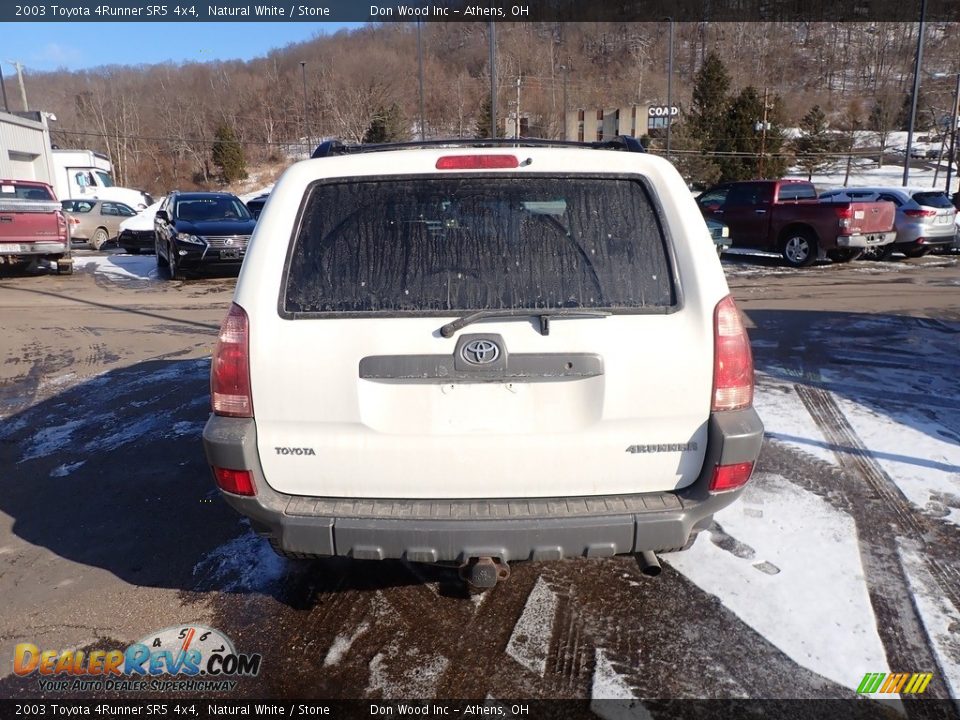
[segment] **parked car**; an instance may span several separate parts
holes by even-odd
[[[956,231],[955,220],[957,211],[944,191],[927,188],[879,187],[848,187],[827,191],[820,196],[822,200],[837,201],[872,201],[881,200],[893,203],[896,208],[895,224],[896,236],[895,243],[873,252],[872,257],[887,259],[895,252],[901,252],[910,258],[922,257],[934,248],[943,246],[948,247],[954,242]]]
[[[228,193],[194,192],[172,192],[155,213],[155,248],[158,268],[166,271],[170,279],[185,280],[186,273],[203,268],[239,269],[256,222],[240,199]]]
[[[70,274],[74,271],[66,218],[51,186],[43,182],[6,179],[0,179],[0,264],[19,266],[38,264],[42,261],[53,266],[58,274]]]
[[[750,248],[781,253],[789,266],[798,267],[810,265],[823,255],[837,262],[845,262],[856,258],[866,248],[886,245],[894,241],[894,206],[887,202],[820,202],[812,183],[796,180],[761,180],[726,183],[707,190],[696,199],[704,217],[728,224],[733,248]]]
[[[136,216],[136,211],[129,206],[119,202],[95,199],[62,200],[62,208],[69,224],[71,240],[85,241],[96,250],[100,249],[108,242],[114,239],[119,235],[121,223],[126,219]]]
[[[211,416],[202,434],[208,460],[222,494],[281,554],[457,563],[469,583],[484,588],[509,574],[509,561],[638,554],[646,568],[657,569],[654,553],[683,549],[743,490],[759,452],[764,429],[752,405],[753,367],[748,336],[694,202],[675,167],[664,159],[646,154],[632,137],[574,147],[543,141],[466,140],[410,147],[325,145],[282,175],[257,225],[212,359]]]
[[[935,159],[939,160],[941,157],[941,151],[936,148],[932,148],[927,150],[925,154],[925,158],[930,159]]]
[[[731,246],[729,227],[723,223],[707,218],[706,223],[714,242],[716,251],[719,256]]]
[[[137,254],[143,252],[153,252],[155,248],[154,220],[156,212],[164,201],[163,197],[146,208],[142,210],[134,217],[125,220],[121,223],[117,242],[119,247],[131,254]]]
[[[255,220],[258,219],[266,202],[269,197],[269,193],[264,193],[246,202],[246,205],[252,216]]]

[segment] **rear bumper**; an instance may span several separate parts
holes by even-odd
[[[558,559],[577,556],[600,557],[682,547],[692,531],[706,528],[714,513],[734,502],[743,489],[713,495],[707,491],[715,465],[757,461],[764,428],[754,409],[747,410],[715,414],[710,417],[707,453],[701,474],[692,485],[676,491],[632,495],[506,499],[426,500],[297,497],[275,492],[266,482],[258,459],[255,420],[210,416],[202,437],[210,466],[251,471],[258,494],[252,498],[221,492],[228,504],[249,518],[257,532],[275,538],[289,552],[326,556],[340,555],[361,559],[403,558],[415,562],[463,562],[472,557],[491,556],[505,561]]]
[[[0,241],[0,256],[30,256],[61,255],[69,252],[69,247],[68,243],[55,241],[46,241],[15,243]]]
[[[841,248],[868,248],[884,246],[895,241],[897,235],[896,230],[884,233],[878,233],[848,236],[844,235],[838,236],[837,241],[837,246]]]

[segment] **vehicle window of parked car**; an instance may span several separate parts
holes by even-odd
[[[917,203],[928,207],[941,208],[952,208],[953,206],[948,197],[943,191],[935,191],[933,192],[920,192],[914,193],[912,197]]]
[[[78,214],[90,213],[95,205],[93,202],[81,200],[70,200],[68,201],[63,201],[62,206],[65,211]]]
[[[772,199],[772,186],[769,184],[759,184],[747,183],[740,185],[734,185],[727,197],[725,205],[734,207],[739,206],[750,206],[764,204],[768,204]]]
[[[212,199],[199,199],[179,200],[176,205],[176,217],[181,220],[195,222],[240,219],[251,219],[250,213],[239,199],[222,198]]]
[[[284,305],[288,313],[393,311],[398,312],[536,308],[670,308],[677,300],[663,231],[652,201],[641,184],[631,180],[544,178],[457,178],[317,183],[309,191],[285,287]]]
[[[42,187],[37,187],[30,185],[22,185],[14,183],[0,185],[0,199],[42,200],[54,200],[49,191]]]
[[[878,200],[885,201],[893,202],[899,208],[903,203],[902,199],[898,196],[891,194],[887,193],[883,193],[878,196]]]
[[[108,173],[99,171],[96,173],[104,187],[114,187],[114,182],[112,178]]]
[[[729,188],[724,187],[709,191],[702,194],[696,199],[700,207],[717,209],[722,207],[725,203]]]
[[[817,199],[816,191],[813,186],[807,184],[793,183],[789,183],[780,186],[778,197],[780,201],[809,200]]]

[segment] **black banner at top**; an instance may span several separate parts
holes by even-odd
[[[368,0],[204,0],[4,0],[0,5],[0,22],[56,22],[71,21],[104,22],[351,22],[650,22],[669,18],[679,22],[917,22],[920,18],[921,0],[708,0],[478,0],[412,0],[408,2]],[[925,19],[930,22],[960,22],[960,0],[926,0]]]

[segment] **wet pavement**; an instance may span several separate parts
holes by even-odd
[[[925,697],[956,697],[960,684],[960,267],[956,255],[789,270],[773,259],[732,257],[723,261],[732,290],[749,321],[758,376],[757,405],[768,431],[759,464],[747,492],[687,552],[665,555],[662,575],[647,578],[633,558],[513,564],[510,580],[483,594],[468,593],[452,569],[397,562],[282,561],[216,496],[198,437],[207,416],[209,356],[235,280],[215,277],[173,283],[157,278],[153,257],[80,251],[75,276],[0,274],[0,598],[0,697],[71,696],[40,691],[36,678],[12,675],[13,647],[26,641],[48,649],[122,648],[158,629],[194,623],[220,630],[243,652],[263,655],[259,675],[242,679],[225,697],[322,698],[852,698],[866,672],[933,672]],[[922,717],[917,705],[905,704],[908,716]]]

